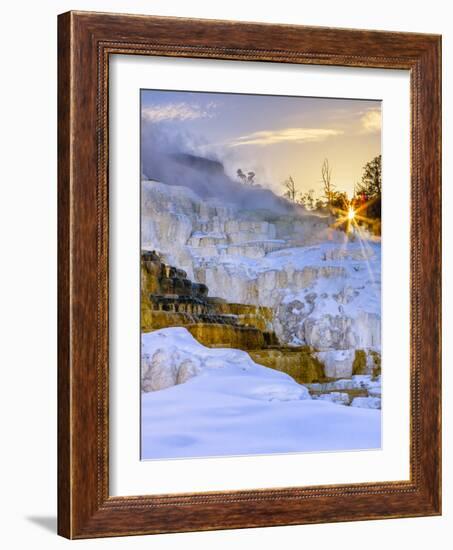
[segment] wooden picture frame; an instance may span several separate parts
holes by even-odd
[[[341,29],[82,12],[70,12],[58,16],[58,155],[58,300],[58,533],[68,538],[80,538],[299,524],[432,515],[441,514],[441,175],[441,38],[436,35]],[[207,58],[410,70],[411,118],[411,355],[410,366],[411,410],[410,481],[342,485],[127,497],[109,496],[109,441],[108,240],[108,117],[109,59],[110,54]]]

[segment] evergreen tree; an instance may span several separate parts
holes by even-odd
[[[359,193],[364,192],[368,197],[372,197],[381,196],[382,177],[381,170],[381,155],[378,155],[371,161],[367,163],[364,167],[361,184],[359,184],[358,189]]]
[[[367,204],[366,209],[362,214],[370,218],[380,222],[381,218],[381,202],[382,180],[382,173],[381,169],[382,165],[382,160],[381,155],[378,155],[364,166],[361,183],[357,187],[356,193],[358,198],[364,203]]]

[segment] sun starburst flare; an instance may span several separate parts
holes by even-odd
[[[376,285],[374,274],[369,261],[367,258],[370,246],[364,232],[363,225],[371,225],[375,221],[361,214],[372,204],[376,201],[376,197],[364,203],[354,209],[354,202],[344,198],[342,208],[334,208],[333,213],[337,218],[335,222],[331,225],[331,229],[337,229],[343,225],[345,226],[345,241],[343,246],[347,248],[349,240],[348,235],[353,231],[358,242],[363,252],[367,268],[374,292],[378,295],[379,291]]]
[[[345,198],[343,202],[342,208],[334,208],[333,212],[337,218],[331,227],[336,229],[345,224],[346,233],[350,233],[354,229],[358,229],[360,222],[370,225],[375,221],[361,214],[363,212],[377,199],[374,198],[366,202],[355,208],[353,202]]]

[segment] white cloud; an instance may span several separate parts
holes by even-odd
[[[258,131],[247,135],[238,137],[229,143],[229,147],[234,147],[246,145],[258,145],[262,146],[285,142],[317,142],[345,133],[341,130],[312,128],[287,128],[279,130]]]
[[[366,112],[362,115],[361,119],[361,123],[362,131],[366,133],[370,133],[377,132],[381,130],[381,113],[380,109],[374,109]]]
[[[183,121],[204,118],[212,118],[214,115],[215,103],[211,102],[207,104],[205,108],[195,104],[191,104],[183,102],[173,103],[164,105],[143,107],[142,114],[143,119],[152,122],[157,122],[173,120],[178,120]]]

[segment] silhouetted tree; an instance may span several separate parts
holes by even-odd
[[[239,168],[236,173],[238,178],[239,178],[242,183],[245,183],[247,179],[247,177],[245,173]]]
[[[322,180],[323,184],[324,196],[327,202],[327,206],[331,206],[332,201],[334,194],[334,190],[335,188],[331,181],[332,169],[327,158],[323,162],[321,169]]]
[[[323,210],[325,207],[326,206],[324,202],[321,198],[317,197],[315,201],[314,208],[316,210]]]
[[[303,205],[307,208],[313,210],[315,207],[315,200],[314,193],[315,193],[314,189],[310,189],[310,190],[302,194],[298,202]]]
[[[381,196],[382,178],[382,156],[378,155],[364,166],[362,178],[361,182],[358,186],[359,192],[364,191],[367,195],[372,196]]]
[[[348,197],[346,192],[345,192],[336,191],[332,193],[331,198],[330,206],[334,209],[337,210],[346,211],[349,207],[349,202]]]
[[[366,210],[365,215],[370,218],[380,220],[381,218],[381,202],[382,180],[382,159],[381,155],[378,155],[364,166],[361,183],[358,184],[356,190],[356,198],[364,205],[366,205]]]
[[[297,192],[294,180],[290,175],[289,178],[283,182],[285,190],[284,196],[290,200],[294,202],[296,202],[297,194]]]
[[[254,184],[255,173],[253,171],[249,171],[247,174],[247,183],[251,185],[255,185]]]

